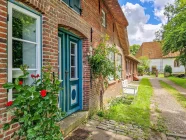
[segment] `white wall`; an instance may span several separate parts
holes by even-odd
[[[179,67],[174,67],[174,64],[175,58],[166,58],[168,59],[164,59],[163,63],[163,67],[167,66],[165,65],[170,65],[172,68],[172,72],[175,73],[182,73],[183,72],[184,74],[185,69],[184,71],[184,66],[183,65]]]
[[[152,71],[152,66],[156,66],[156,68],[157,68],[159,72],[163,72],[163,60],[161,59],[151,59],[150,62],[150,71]]]
[[[152,66],[156,66],[156,68],[157,68],[159,72],[163,72],[166,65],[170,65],[172,68],[172,72],[175,73],[184,73],[185,69],[184,71],[184,66],[176,67],[174,67],[174,62],[175,58],[168,58],[164,59],[151,59],[150,62],[150,71],[152,71]]]

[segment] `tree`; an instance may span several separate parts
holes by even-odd
[[[131,46],[130,47],[130,51],[132,55],[135,55],[139,49],[140,47],[140,45],[135,44]]]
[[[155,32],[155,39],[152,41],[156,41],[161,43],[162,39],[163,29],[163,24],[159,30]]]
[[[143,56],[139,58],[140,63],[139,66],[142,67],[143,67],[144,73],[148,73],[149,71],[150,64],[150,60],[147,58],[149,57]]]
[[[176,52],[180,52],[180,54],[177,58],[185,68],[185,75],[186,73],[186,35],[186,14],[186,5],[183,6],[180,2],[179,0],[177,2],[176,0],[175,6],[169,5],[171,7],[164,10],[166,10],[165,15],[172,15],[169,20],[167,24],[163,26],[163,33],[162,37],[163,41],[162,43],[163,47],[163,52],[165,55],[171,52],[173,53]],[[172,14],[167,14],[167,13],[171,13]]]
[[[184,0],[180,0],[180,4],[181,6],[185,6],[186,5],[186,1]]]
[[[168,20],[167,24],[163,25],[162,29],[161,29],[158,31],[160,34],[157,33],[156,39],[160,39],[163,47],[163,54],[166,55],[170,53],[179,52],[180,54],[177,58],[185,68],[185,76],[186,74],[186,29],[185,31],[186,27],[186,4],[185,0],[176,0],[175,4],[173,5],[169,4],[165,7],[165,11],[164,14],[167,18]]]

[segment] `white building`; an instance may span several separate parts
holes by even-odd
[[[185,70],[183,65],[180,65],[179,61],[176,60],[176,58],[179,54],[178,52],[174,53],[169,53],[168,55],[164,56],[163,56],[161,44],[158,42],[144,42],[141,46],[139,50],[136,55],[137,58],[140,58],[141,56],[145,56],[149,58],[150,60],[150,71],[152,71],[152,68],[155,67],[161,73],[163,73],[164,69],[166,65],[170,65],[172,68],[172,72],[175,73],[184,73]]]

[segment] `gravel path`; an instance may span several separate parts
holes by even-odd
[[[170,132],[180,134],[186,134],[186,109],[185,109],[182,107],[181,106],[172,95],[169,94],[165,89],[161,88],[159,81],[159,78],[153,78],[151,79],[150,80],[152,85],[154,89],[154,99],[155,101],[162,113],[161,112],[162,117],[166,119],[166,121],[165,122]]]

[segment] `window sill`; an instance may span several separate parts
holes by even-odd
[[[79,78],[71,78],[70,81],[75,81],[79,80]]]
[[[108,81],[108,84],[109,86],[115,84],[117,82],[114,80],[110,81]]]

